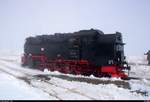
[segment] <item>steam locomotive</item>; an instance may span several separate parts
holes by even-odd
[[[68,74],[81,75],[93,75],[97,77],[116,77],[125,78],[129,76],[125,73],[125,70],[130,70],[130,66],[127,65],[129,64],[125,61],[124,50],[124,44],[122,39],[122,35],[119,31],[113,34],[105,34],[101,31],[96,29],[92,29],[88,30],[81,30],[77,32],[69,33],[56,33],[52,35],[40,35],[33,37],[27,37],[24,46],[24,53],[21,59],[22,65],[23,66],[29,66],[27,67],[43,70],[46,68],[51,71],[58,71],[62,73]]]

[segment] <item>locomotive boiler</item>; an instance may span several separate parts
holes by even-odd
[[[52,35],[40,35],[33,37],[27,37],[24,46],[24,53],[22,57],[22,65],[25,66],[29,66],[27,67],[43,70],[46,68],[51,71],[57,71],[68,74],[86,75],[90,75],[92,74],[98,77],[117,77],[126,78],[128,75],[123,71],[126,70],[130,70],[130,68],[125,60],[124,51],[124,45],[121,32],[117,32],[113,34],[104,34],[102,31],[94,29],[89,29],[91,30],[81,30],[77,32],[69,33],[56,33]]]

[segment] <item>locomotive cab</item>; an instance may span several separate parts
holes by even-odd
[[[96,54],[95,58],[98,59],[94,62],[97,66],[101,66],[101,68],[102,72],[107,73],[111,73],[111,75],[117,76],[117,74],[117,73],[121,73],[120,74],[120,75],[118,74],[118,76],[124,77],[125,76],[126,76],[123,71],[128,70],[128,76],[129,74],[130,66],[128,66],[128,64],[125,59],[124,52],[124,46],[125,44],[123,42],[121,33],[117,32],[114,34],[108,34],[102,35],[99,37],[97,42],[98,42],[96,46],[97,46],[96,51],[95,49]]]

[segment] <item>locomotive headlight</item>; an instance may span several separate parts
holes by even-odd
[[[125,64],[122,66],[127,67],[127,65]]]
[[[30,54],[29,52],[29,56],[32,56],[31,52]]]
[[[41,47],[41,51],[44,51],[46,49],[42,48]]]

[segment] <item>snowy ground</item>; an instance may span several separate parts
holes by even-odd
[[[128,57],[128,60],[131,66],[131,69],[130,76],[140,77],[142,79],[138,80],[130,80],[125,82],[129,82],[131,89],[120,87],[114,84],[94,84],[85,82],[75,81],[64,80],[64,79],[58,77],[54,77],[54,76],[59,75],[64,75],[58,72],[50,72],[46,70],[44,72],[27,68],[24,68],[20,66],[20,54],[16,54],[15,52],[12,53],[0,53],[0,100],[29,100],[27,99],[36,100],[150,100],[150,66],[147,66],[146,63],[145,56],[137,57],[133,57],[135,56]],[[91,79],[95,80],[106,80],[117,81],[121,81],[121,79],[117,79],[113,78],[114,79],[100,78],[96,78],[92,76],[90,76]],[[69,77],[85,78],[87,78],[83,76],[65,75]],[[49,74],[52,76],[44,77],[38,77],[35,75],[45,75]]]
[[[131,75],[129,76],[132,76],[144,78],[150,79],[150,66],[147,66],[148,62],[146,59],[146,56],[144,55],[142,56],[133,56],[127,57],[129,63],[131,67],[131,72],[130,73]]]

